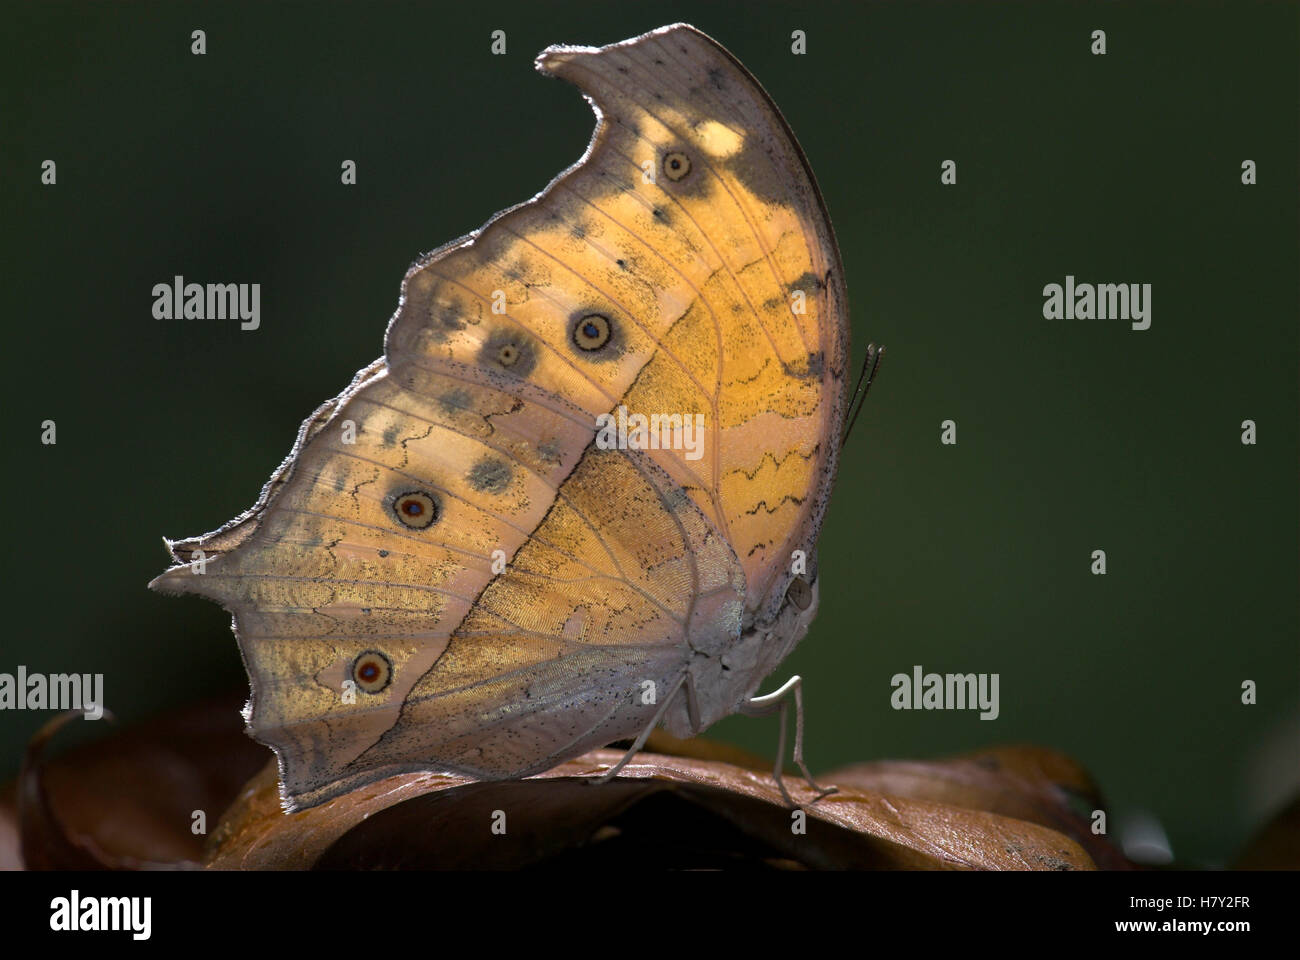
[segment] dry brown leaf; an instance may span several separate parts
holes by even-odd
[[[46,748],[66,724],[79,721],[76,713],[61,715],[45,725],[30,742],[17,786],[17,809],[23,864],[28,869],[134,869],[198,865],[206,838],[191,831],[194,811],[204,811],[210,829],[246,781],[265,761],[270,752],[244,736],[238,707],[243,698],[231,696],[198,703],[122,731],[98,720],[106,736],[70,750],[52,762],[45,759]]]
[[[487,784],[430,772],[395,776],[298,814],[281,813],[274,763],[265,764],[269,752],[243,736],[236,697],[204,703],[72,750],[52,762],[41,759],[56,723],[34,739],[19,795],[22,842],[28,868],[179,868],[248,869],[596,867],[766,869],[1092,869],[1096,863],[1115,867],[1113,852],[1079,832],[1067,796],[1096,797],[1086,773],[1066,757],[1038,748],[1008,748],[936,763],[859,764],[825,778],[840,791],[819,800],[799,776],[787,776],[787,785],[804,809],[806,832],[795,832],[766,760],[703,738],[680,742],[656,732],[649,746],[610,783],[595,783],[622,755],[621,750],[597,750],[535,778]],[[205,809],[211,823],[225,807],[207,842],[190,831],[192,811]],[[493,812],[505,811],[507,835],[492,833]]]
[[[400,774],[313,808],[288,815],[281,813],[274,767],[270,765],[248,785],[215,832],[206,865],[215,869],[398,868],[514,868],[537,865],[620,838],[629,828],[644,829],[633,808],[659,797],[658,843],[632,842],[633,849],[660,853],[639,868],[724,865],[728,849],[749,861],[780,867],[932,869],[1093,869],[1093,862],[1078,844],[1057,832],[1026,821],[930,801],[870,793],[849,786],[814,803],[815,792],[796,779],[787,784],[806,814],[806,834],[792,831],[793,812],[785,808],[771,775],[721,762],[641,753],[610,784],[591,783],[621,758],[619,750],[598,750],[527,780],[487,783],[432,773]],[[662,855],[676,825],[693,832],[692,815],[708,830],[726,834],[698,862],[669,860]],[[505,812],[506,836],[492,833],[493,811]]]
[[[23,866],[17,808],[17,796],[16,781],[0,786],[0,871],[22,870]]]
[[[837,784],[885,794],[938,802],[1035,823],[1069,836],[1082,846],[1101,869],[1131,869],[1135,866],[1105,837],[1092,833],[1089,812],[1104,806],[1098,789],[1082,766],[1058,751],[1028,745],[999,747],[958,756],[926,761],[883,761],[853,765],[829,772],[827,779]]]

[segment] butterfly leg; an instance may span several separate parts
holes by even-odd
[[[684,683],[688,684],[688,704],[693,718],[697,711],[694,702],[694,690],[689,671],[685,671],[662,701],[654,716],[622,758],[607,772],[594,780],[595,784],[606,783],[613,779],[619,772],[643,747],[650,734],[658,724],[681,689]]]
[[[779,711],[779,728],[778,749],[773,774],[783,798],[790,807],[797,807],[784,785],[782,768],[784,762],[789,694],[793,690],[796,720],[796,726],[793,758],[807,782],[818,793],[813,802],[837,790],[835,787],[823,788],[813,778],[803,759],[803,709],[800,676],[794,675],[776,691],[766,695],[749,699],[741,704],[740,712],[751,717],[765,717]]]

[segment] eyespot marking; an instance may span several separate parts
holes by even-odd
[[[371,650],[362,653],[354,660],[351,671],[352,678],[360,690],[368,694],[379,694],[391,684],[393,671],[391,661],[381,651]]]
[[[426,529],[439,519],[441,512],[438,501],[433,494],[422,490],[412,490],[399,493],[392,499],[392,512],[405,527],[416,530]]]
[[[584,351],[593,351],[602,348],[610,341],[612,333],[612,324],[608,317],[603,314],[591,313],[582,316],[575,322],[572,333],[572,340],[578,348]]]
[[[488,337],[481,348],[480,363],[490,368],[495,368],[519,377],[526,377],[532,370],[536,363],[537,352],[530,338],[522,332],[509,329],[498,329]]]
[[[684,152],[674,151],[665,155],[662,163],[664,175],[671,181],[676,182],[680,181],[690,174],[692,164],[690,159]]]

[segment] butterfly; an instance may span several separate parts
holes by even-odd
[[[805,635],[818,607],[817,541],[831,491],[847,410],[848,316],[841,259],[821,194],[794,135],[763,88],[723,46],[687,24],[675,24],[604,48],[549,46],[536,60],[539,71],[575,83],[598,115],[586,154],[534,197],[416,261],[405,276],[382,356],[304,422],[290,454],[250,510],[211,534],[167,544],[176,563],[150,586],[213,598],[230,610],[252,690],[244,716],[251,736],[276,751],[284,810],[304,809],[391,774],[432,768],[492,780],[529,776],[593,748],[633,738],[628,761],[656,725],[687,738],[731,713],[783,713],[776,775],[780,790],[786,710],[793,694],[797,716],[794,757],[804,772],[799,677],[763,698],[757,688]]]

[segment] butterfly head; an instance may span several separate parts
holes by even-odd
[[[815,567],[806,573],[794,575],[786,590],[784,601],[779,609],[775,623],[767,628],[772,638],[774,646],[780,648],[780,654],[772,663],[773,669],[806,636],[818,611],[819,603],[819,578]]]

